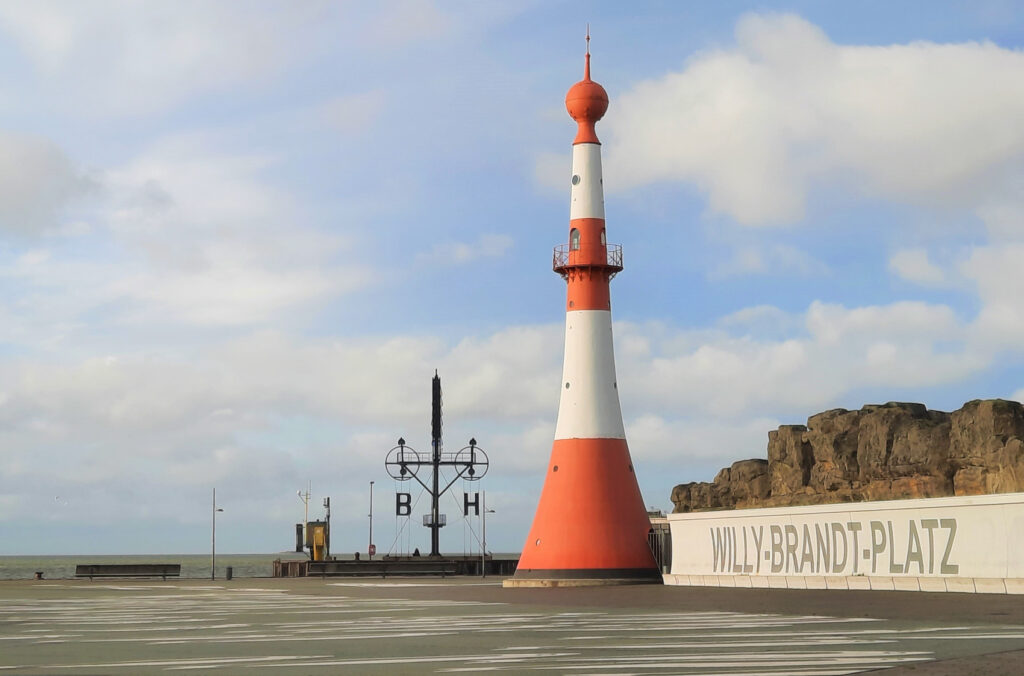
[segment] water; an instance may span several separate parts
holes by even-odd
[[[45,579],[75,579],[75,567],[80,564],[124,564],[149,563],[180,564],[182,579],[210,579],[211,569],[211,559],[209,554],[170,554],[166,555],[96,555],[0,556],[0,580],[33,579],[36,571],[42,571]],[[240,578],[271,577],[273,572],[272,562],[276,559],[287,560],[309,560],[305,555],[293,552],[283,552],[272,554],[216,554],[216,579],[225,580],[227,567],[233,567],[233,577]],[[493,559],[519,559],[519,553],[493,553]],[[353,555],[337,555],[337,560],[351,560]]]
[[[166,563],[181,565],[181,578],[209,579],[211,574],[211,558],[209,554],[201,555],[190,554],[186,555],[74,555],[52,556],[0,556],[0,579],[32,579],[37,571],[43,571],[45,579],[70,579],[75,577],[75,566],[81,564],[111,564]],[[305,560],[305,556],[291,552],[272,554],[218,554],[216,558],[216,574],[218,579],[225,579],[226,567],[232,567],[234,577],[270,577],[272,573],[272,561],[276,559],[289,560]]]

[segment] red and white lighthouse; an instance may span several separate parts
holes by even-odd
[[[567,282],[565,349],[560,401],[553,448],[537,511],[516,571],[506,586],[550,586],[662,581],[647,539],[650,525],[625,438],[615,373],[610,305],[610,280],[623,268],[621,247],[606,242],[601,153],[595,127],[608,108],[608,97],[603,87],[590,79],[589,33],[584,78],[569,89],[565,102],[569,114],[579,125],[573,146],[568,244],[555,247],[553,267]]]

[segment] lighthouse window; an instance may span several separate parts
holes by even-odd
[[[571,181],[572,185],[574,185],[574,186],[579,184],[581,179],[579,175],[573,175]]]
[[[601,246],[606,245],[606,236],[605,229],[601,230],[600,238]]]
[[[578,229],[572,228],[570,235],[570,250],[578,250],[580,247],[580,233]]]

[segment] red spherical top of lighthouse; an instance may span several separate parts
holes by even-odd
[[[573,144],[588,143],[600,144],[595,129],[595,123],[602,118],[607,110],[609,103],[608,95],[601,85],[591,80],[590,75],[589,29],[588,27],[584,78],[569,89],[565,101],[568,113],[578,124],[578,132]]]

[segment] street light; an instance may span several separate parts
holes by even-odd
[[[301,489],[297,491],[297,495],[304,505],[304,511],[303,532],[302,539],[306,545],[310,545],[308,526],[308,506],[311,493],[311,482],[307,482],[307,488],[305,494]],[[311,546],[308,555],[312,560],[313,554]]]
[[[211,580],[215,580],[216,541],[216,518],[217,512],[223,512],[223,509],[217,507],[216,494],[216,490],[214,486],[213,490],[212,507],[212,533],[211,566]]]
[[[373,491],[374,481],[369,481],[369,529],[368,552],[368,559],[371,560],[375,550],[373,543],[372,530],[373,532]]]
[[[482,525],[482,540],[481,544],[482,548],[481,559],[482,557],[481,577],[486,577],[486,515],[489,513],[495,513],[495,510],[488,510],[486,506],[486,491],[482,491],[482,509],[481,513]]]

